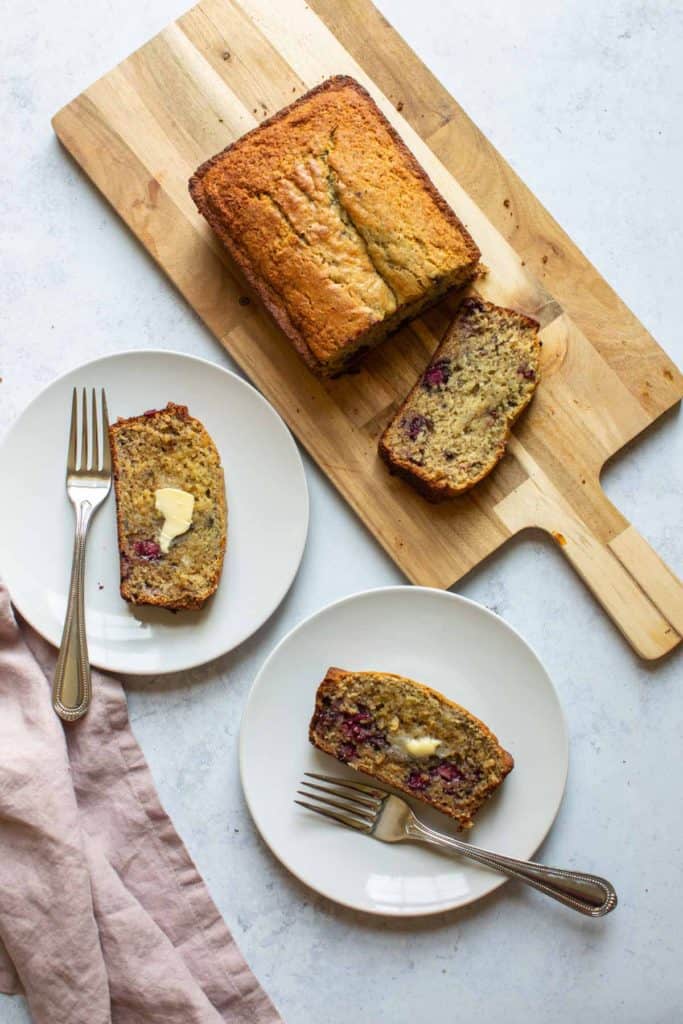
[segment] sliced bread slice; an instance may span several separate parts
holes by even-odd
[[[222,569],[226,544],[227,516],[223,471],[216,446],[200,421],[190,416],[187,407],[169,402],[165,409],[148,411],[139,416],[119,420],[109,428],[116,498],[122,598],[135,605],[155,605],[175,610],[200,608],[217,589]]]
[[[400,789],[455,819],[463,829],[471,828],[475,814],[513,768],[513,760],[486,725],[469,712],[429,687],[402,676],[382,672],[350,671],[331,667],[317,690],[314,714],[309,727],[309,741],[318,748],[383,783]]]
[[[489,473],[504,454],[512,425],[531,400],[538,382],[541,343],[538,337],[539,324],[524,315],[474,297],[463,301],[452,325],[429,365],[385,430],[377,448],[391,471],[405,478],[430,500],[437,501],[466,492]]]

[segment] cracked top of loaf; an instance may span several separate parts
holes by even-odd
[[[283,330],[313,370],[323,376],[343,370],[363,350],[377,343],[407,317],[414,315],[452,286],[464,284],[475,274],[480,253],[472,239],[368,94],[354,79],[339,75],[322,84],[202,165],[189,182],[192,198]]]

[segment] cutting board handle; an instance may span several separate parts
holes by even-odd
[[[666,655],[679,643],[683,634],[683,585],[647,542],[610,502],[597,482],[588,499],[595,505],[590,520],[617,524],[610,540],[604,541],[588,526],[588,516],[581,517],[544,476],[528,479],[498,505],[495,511],[513,533],[526,527],[539,527],[548,532],[631,645],[642,658],[652,660]]]

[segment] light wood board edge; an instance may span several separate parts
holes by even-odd
[[[613,524],[621,522],[621,528],[610,542],[596,535],[586,518],[582,518],[545,475],[518,440],[513,438],[510,445],[529,471],[529,478],[496,506],[496,514],[512,533],[531,527],[539,527],[549,534],[639,656],[647,660],[656,660],[666,655],[680,643],[683,623],[683,586],[645,541],[611,504],[597,483],[589,490],[596,517],[608,516]]]

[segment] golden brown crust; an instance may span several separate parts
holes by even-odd
[[[486,724],[463,707],[427,685],[394,673],[369,671],[356,674],[374,680],[395,680],[415,688],[422,694],[435,700],[442,707],[452,709],[475,729],[484,742],[488,741],[497,759],[496,773],[491,776],[485,788],[479,791],[470,803],[455,809],[450,801],[416,792],[398,778],[386,778],[381,769],[377,770],[368,765],[352,764],[356,769],[427,803],[456,820],[463,829],[472,827],[472,817],[500,785],[506,776],[514,768],[514,761],[510,753],[501,746],[496,736]],[[309,727],[309,740],[318,749],[334,757],[339,757],[333,742],[329,742],[318,733],[317,724],[325,709],[324,700],[334,688],[355,674],[337,667],[330,667],[317,689],[314,712]]]
[[[250,155],[249,164],[258,197],[272,203],[274,224],[283,220],[292,229],[288,212],[270,193],[275,187],[258,171],[261,152],[268,168],[286,152],[294,126],[311,116],[311,131],[315,130],[315,98],[328,93],[349,91],[362,102],[362,117],[388,139],[409,182],[407,186],[421,192],[432,204],[433,216],[441,219],[443,231],[458,240],[459,252],[453,251],[451,268],[420,294],[422,309],[437,301],[448,288],[461,286],[475,274],[480,253],[473,240],[367,92],[354,79],[339,75],[321,84],[201,165],[189,181],[189,189],[193,199],[275,321],[317,376],[329,376],[344,371],[365,347],[372,347],[414,313],[415,302],[398,303],[393,313],[379,313],[371,304],[364,305],[357,293],[355,303],[346,296],[349,270],[349,259],[335,261],[333,268],[321,271],[316,260],[301,258],[303,246],[294,244],[278,263],[277,278],[283,292],[274,287],[272,268],[268,269],[262,245],[257,259],[249,252],[246,238],[258,229],[253,212],[235,213],[244,203],[226,204],[222,190],[220,203],[216,201],[217,185],[212,172],[220,173],[221,190],[229,188],[244,150]],[[375,275],[373,293],[387,284],[368,252]],[[347,220],[347,241],[357,230],[353,220]],[[338,270],[343,266],[348,278],[339,288]],[[347,117],[360,115],[349,99]],[[344,112],[342,105],[334,115],[343,120]],[[387,213],[390,220],[392,203],[387,203]],[[210,196],[207,190],[207,175],[211,180]],[[316,296],[315,302],[309,306],[311,292]],[[232,169],[224,167],[228,158]],[[295,310],[298,324],[291,318]],[[272,131],[281,126],[279,135]],[[268,147],[275,147],[268,157]]]
[[[126,418],[120,417],[109,428],[109,437],[116,502],[117,535],[121,564],[120,595],[126,601],[133,604],[163,607],[171,611],[192,610],[199,610],[216,591],[220,581],[227,541],[227,532],[221,533],[220,549],[216,567],[207,577],[206,584],[202,590],[192,594],[188,593],[180,601],[169,599],[158,593],[147,593],[143,600],[132,592],[123,569],[126,553],[126,539],[119,489],[122,470],[117,441],[117,436],[126,428],[151,421],[162,416],[171,416],[190,421],[199,429],[202,444],[215,449],[214,442],[201,422],[191,416],[187,406],[169,402],[163,409],[150,410],[140,415]],[[224,488],[215,498],[225,518],[227,514]]]
[[[378,453],[393,474],[407,481],[427,500],[436,503],[456,497],[468,492],[490,473],[504,455],[515,423],[530,403],[534,394],[533,390],[507,420],[505,433],[490,460],[476,477],[471,479],[463,486],[455,487],[445,478],[436,478],[434,472],[400,457],[392,448],[388,436],[394,423],[409,407],[412,399],[421,386],[422,374],[383,432],[378,442]],[[460,304],[453,327],[461,316],[471,310],[489,311],[518,318],[519,323],[537,331],[539,323],[524,314],[506,307],[500,307],[475,297],[468,297]],[[450,330],[430,359],[430,364],[436,362],[449,340]],[[536,354],[540,358],[541,342],[536,333],[535,338]]]

